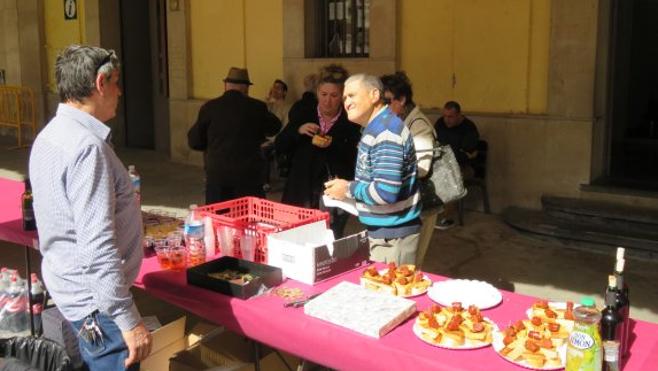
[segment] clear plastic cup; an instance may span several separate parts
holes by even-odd
[[[157,258],[157,260],[159,264],[162,269],[171,269],[172,266],[170,258],[169,249],[167,246],[159,245],[155,244],[154,248]]]
[[[168,247],[169,253],[170,269],[176,271],[181,271],[186,269],[187,265],[187,252],[185,247],[181,245],[176,246],[172,246]]]
[[[255,235],[246,233],[240,237],[240,248],[242,256],[242,259],[254,262],[256,246],[257,239]]]
[[[167,234],[167,245],[171,247],[172,246],[179,246],[183,244],[183,235],[182,231],[174,231]]]
[[[221,226],[221,225],[217,227],[217,236],[219,245],[219,249],[221,253],[221,256],[233,256],[234,242],[234,238],[236,231],[234,228],[226,226]]]

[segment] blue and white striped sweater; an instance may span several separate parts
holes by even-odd
[[[360,221],[368,226],[378,228],[375,233],[371,232],[371,236],[381,238],[395,238],[404,236],[417,231],[420,223],[415,223],[420,213],[420,200],[416,178],[416,156],[411,133],[401,120],[387,107],[374,118],[364,130],[359,144],[355,176],[355,180],[350,183],[350,196],[356,200]]]

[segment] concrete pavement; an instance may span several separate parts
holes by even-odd
[[[485,280],[500,288],[556,301],[572,300],[577,302],[582,295],[595,296],[597,304],[602,305],[604,289],[614,264],[614,251],[593,252],[577,244],[567,244],[555,241],[543,241],[528,237],[507,226],[499,216],[470,211],[465,214],[465,225],[444,231],[435,230],[425,262],[424,270],[452,277]],[[190,203],[203,204],[203,172],[201,168],[172,163],[164,155],[145,150],[123,149],[117,152],[125,164],[135,164],[142,177],[142,199],[144,209],[161,209],[184,216]],[[658,323],[658,290],[654,283],[658,281],[658,261],[629,256],[626,263],[627,277],[631,292],[631,315],[636,318]],[[0,177],[18,178],[26,173],[28,150],[10,150],[0,146]],[[23,269],[23,252],[15,246],[4,242],[0,242],[0,265]],[[347,230],[355,231],[361,228],[357,220],[351,219]],[[272,193],[269,198],[276,200],[280,197],[280,193]],[[38,254],[33,255],[33,265],[38,266]]]

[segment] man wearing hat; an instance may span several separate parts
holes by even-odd
[[[219,202],[245,196],[265,197],[263,187],[267,163],[262,154],[260,146],[268,136],[272,136],[279,132],[281,124],[278,118],[269,112],[265,103],[248,96],[249,87],[252,83],[249,78],[247,69],[231,67],[224,81],[224,95],[206,102],[200,109],[197,120],[188,133],[188,144],[193,150],[205,151],[206,187],[206,204]]]

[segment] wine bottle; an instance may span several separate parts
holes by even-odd
[[[625,259],[624,258],[625,249],[621,247],[618,247],[616,257],[614,276],[616,280],[616,306],[623,319],[622,330],[622,336],[620,340],[620,357],[623,358],[628,356],[630,331],[630,309],[629,288],[624,276]]]
[[[623,322],[623,318],[619,312],[616,301],[617,293],[617,281],[614,275],[609,275],[608,278],[609,284],[605,296],[605,307],[602,312],[601,327],[601,334],[602,340],[611,340],[620,341],[623,335],[621,326]]]

